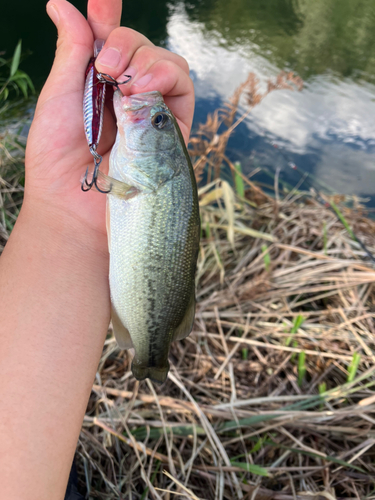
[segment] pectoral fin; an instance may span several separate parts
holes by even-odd
[[[121,349],[129,349],[133,348],[133,344],[131,339],[130,334],[126,327],[124,326],[119,317],[113,306],[112,305],[111,312],[113,330],[116,340],[118,344]]]
[[[97,180],[97,185],[102,192],[106,192],[108,194],[114,195],[121,198],[126,200],[136,196],[139,192],[137,188],[121,181],[115,179],[105,174],[99,170]]]
[[[192,329],[194,321],[195,313],[195,303],[196,305],[195,296],[195,290],[193,289],[191,296],[184,318],[176,329],[172,337],[172,341],[179,340],[186,338],[190,333]]]

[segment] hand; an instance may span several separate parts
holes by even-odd
[[[86,247],[96,246],[100,253],[106,253],[105,210],[105,195],[93,192],[83,193],[80,188],[80,181],[87,167],[93,163],[84,134],[82,108],[85,69],[92,54],[94,39],[107,39],[96,65],[99,71],[109,74],[120,81],[123,74],[131,74],[133,78],[129,84],[120,88],[127,95],[154,90],[158,90],[163,94],[165,101],[177,118],[184,138],[188,140],[194,109],[194,97],[193,84],[189,77],[187,63],[183,58],[164,49],[154,46],[147,38],[131,29],[120,27],[122,0],[88,0],[88,20],[66,0],[49,0],[46,10],[59,30],[56,55],[52,70],[39,98],[34,120],[29,135],[26,153],[26,175],[25,206],[38,205],[40,210],[59,220],[59,224],[64,223],[76,228],[75,236],[84,238]],[[103,156],[102,171],[107,172],[110,151],[115,139],[116,127],[109,101],[106,105],[103,131],[98,151]]]

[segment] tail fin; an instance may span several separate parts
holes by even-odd
[[[154,382],[160,384],[164,383],[167,377],[169,370],[169,365],[168,360],[165,367],[152,367],[146,366],[140,363],[134,357],[132,364],[131,369],[134,376],[137,380],[143,380],[148,378]]]

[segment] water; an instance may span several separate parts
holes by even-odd
[[[291,162],[314,175],[323,184],[335,191],[368,198],[368,204],[375,207],[375,2],[371,0],[269,0],[208,0],[162,1],[139,0],[126,3],[123,16],[123,24],[142,32],[154,42],[177,52],[188,60],[196,92],[196,111],[193,127],[205,120],[207,113],[219,106],[252,71],[258,76],[262,88],[269,77],[275,77],[280,70],[295,71],[305,80],[303,92],[277,91],[269,95],[237,130],[229,143],[229,157],[241,161],[245,173],[260,165],[270,170],[281,169],[281,178],[295,185],[301,177],[287,165]],[[47,75],[53,59],[56,37],[55,29],[45,13],[44,3],[19,0],[2,6],[0,24],[0,47],[11,53],[20,37],[32,54],[22,62],[22,68],[30,74],[37,86],[41,86]],[[82,0],[75,0],[74,4],[84,12],[86,2]]]

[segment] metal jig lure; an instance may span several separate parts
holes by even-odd
[[[90,152],[94,159],[94,170],[90,183],[88,180],[89,166],[87,169],[81,184],[82,191],[88,191],[94,186],[100,192],[105,193],[109,192],[101,190],[97,184],[98,174],[99,168],[102,161],[102,157],[97,151],[98,146],[102,132],[105,96],[106,92],[106,85],[114,86],[118,89],[120,85],[127,83],[132,77],[125,75],[128,79],[123,82],[118,82],[112,77],[106,74],[97,72],[95,65],[95,61],[105,42],[104,40],[95,40],[94,47],[94,56],[90,60],[86,71],[83,104],[83,112],[85,133]]]

